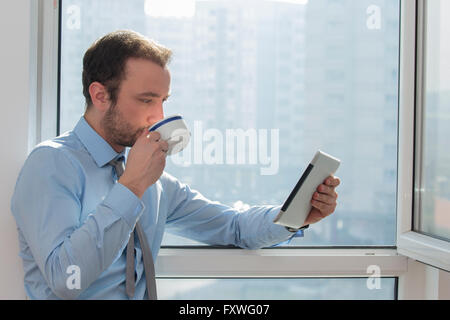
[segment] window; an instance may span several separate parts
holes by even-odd
[[[61,10],[60,133],[72,129],[84,110],[81,82],[82,57],[91,42],[108,32],[126,28],[133,29],[171,48],[175,53],[170,68],[172,76],[172,95],[165,107],[165,114],[182,113],[192,131],[192,140],[187,150],[169,159],[166,170],[210,198],[240,209],[263,204],[279,205],[284,202],[308,163],[319,148],[341,159],[342,164],[337,174],[343,182],[339,189],[339,205],[334,215],[309,229],[304,238],[292,240],[289,246],[395,246],[396,233],[397,115],[398,79],[398,63],[399,41],[399,1],[329,1],[325,0],[303,1],[186,1],[169,1],[155,0],[99,0],[93,1],[63,0]],[[244,163],[237,165],[237,153],[230,163],[225,148],[221,160],[206,152],[212,141],[205,138],[212,129],[220,133],[226,148],[226,129],[258,132],[256,146],[247,139],[243,149]],[[163,245],[201,245],[190,240],[166,234]],[[250,161],[249,149],[265,145],[265,153],[259,152],[255,163]],[[202,144],[203,150],[193,150]]]
[[[448,123],[448,108],[445,104],[447,88],[446,79],[448,72],[445,67],[448,62],[447,55],[446,36],[449,32],[443,10],[449,5],[446,1],[418,1],[417,5],[410,3],[404,5],[405,16],[402,22],[404,32],[402,36],[400,91],[399,159],[398,200],[398,226],[397,251],[401,254],[435,267],[448,271],[450,270],[450,247],[448,221],[448,212],[444,207],[450,195],[445,182],[445,176],[448,169],[445,162],[448,158],[448,148],[444,142],[448,132],[445,127]],[[417,25],[417,33],[412,32]],[[417,14],[417,20],[412,18]]]
[[[373,286],[372,290],[368,289],[368,279],[364,278],[345,278],[331,279],[327,278],[287,279],[276,279],[258,278],[248,279],[167,279],[163,278],[157,280],[157,285],[159,289],[159,298],[172,300],[176,299],[187,300],[208,300],[213,295],[215,299],[234,300],[330,300],[334,299],[343,300],[395,300],[395,278],[384,278],[377,284],[369,284],[369,288]],[[376,285],[380,288],[375,290]]]
[[[417,197],[419,202],[414,222],[415,231],[448,241],[450,241],[450,151],[448,139],[450,135],[450,45],[447,40],[450,36],[450,23],[445,14],[450,8],[450,3],[446,1],[428,1],[426,8],[426,18],[424,70],[422,117],[422,133],[420,165],[418,178],[420,185]]]

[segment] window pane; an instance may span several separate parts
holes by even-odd
[[[210,199],[241,209],[254,205],[279,205],[284,202],[315,152],[320,149],[341,159],[342,163],[337,175],[342,181],[339,191],[339,206],[333,215],[308,229],[304,237],[292,241],[290,245],[395,245],[396,231],[396,194],[399,22],[399,0],[345,0],[248,1],[128,0],[64,0],[62,10],[61,112],[60,124],[62,132],[72,128],[84,110],[81,82],[82,58],[84,52],[95,39],[111,31],[128,28],[140,32],[172,49],[174,54],[170,67],[172,78],[172,94],[165,107],[165,115],[181,113],[192,131],[191,142],[186,150],[168,160],[166,170]],[[193,244],[188,240],[166,234],[163,243],[178,245]]]
[[[254,300],[331,300],[335,299],[340,300],[395,300],[395,278],[380,278],[377,284],[374,279],[358,278],[307,278],[295,279],[157,279],[158,293],[158,298],[165,300],[185,299],[190,300]]]
[[[450,44],[448,40],[450,36],[450,23],[446,14],[450,8],[450,1],[433,0],[427,2],[427,18],[425,76],[425,99],[423,115],[422,177],[420,214],[416,222],[415,227],[418,231],[450,241],[450,149],[449,145],[450,129]]]

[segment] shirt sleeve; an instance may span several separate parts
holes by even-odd
[[[84,191],[83,182],[84,173],[69,158],[64,151],[51,147],[42,147],[34,150],[27,159],[20,173],[11,202],[11,209],[18,227],[31,251],[36,262],[48,285],[57,296],[64,299],[73,299],[83,292],[121,254],[127,243],[129,236],[144,208],[143,202],[122,184],[116,183],[105,198],[88,217],[84,222],[80,222],[81,210],[81,199]],[[70,275],[67,270],[72,266],[78,267],[80,278],[80,289],[67,288],[66,282]]]
[[[295,233],[289,232],[285,227],[272,223],[282,206],[253,206],[247,210],[239,211],[218,202],[209,200],[200,193],[168,174],[164,172],[163,186],[169,205],[167,221],[167,228],[169,232],[212,245],[233,245],[244,248],[251,249],[273,246],[290,239],[294,236],[302,236],[303,232]]]

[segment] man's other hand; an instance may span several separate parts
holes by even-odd
[[[319,185],[311,200],[312,208],[304,224],[307,225],[315,223],[330,215],[334,212],[337,205],[337,199],[338,195],[335,190],[340,183],[340,179],[333,176],[328,176],[323,183],[324,184]]]

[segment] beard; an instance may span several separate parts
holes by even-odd
[[[115,144],[126,147],[132,147],[135,143],[137,139],[146,128],[142,128],[136,129],[128,122],[127,122],[122,114],[114,104],[110,106],[105,115],[101,121],[101,124],[107,137]]]

